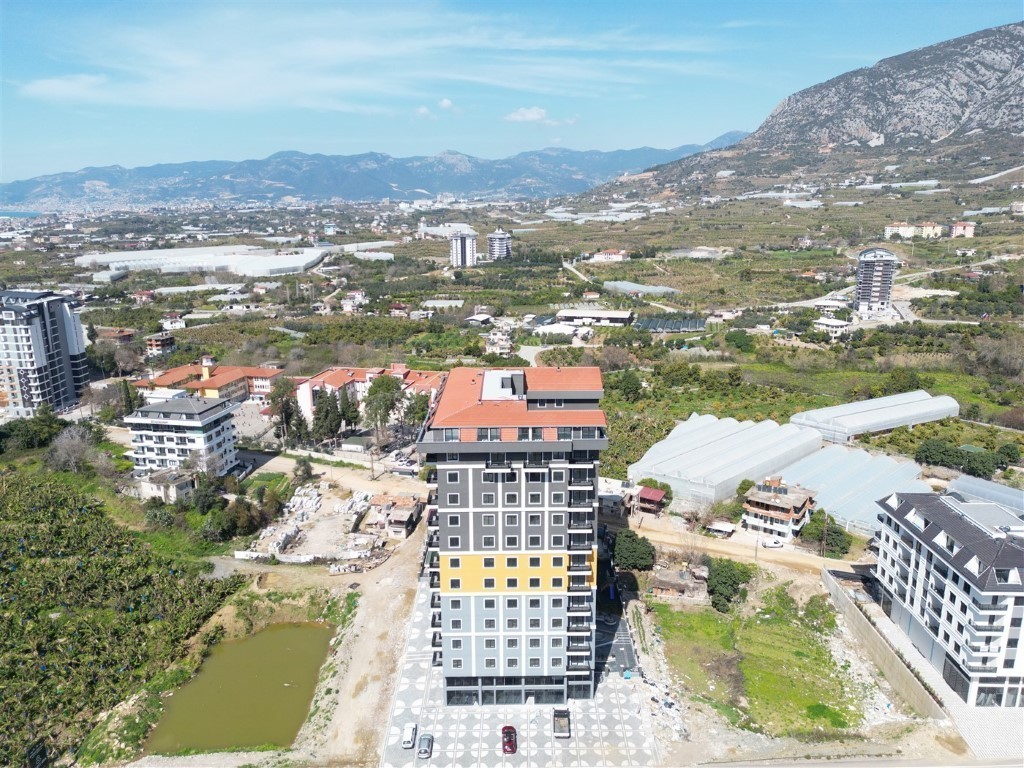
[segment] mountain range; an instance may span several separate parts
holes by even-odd
[[[726,178],[731,184],[745,177],[803,177],[877,171],[899,163],[901,178],[911,178],[914,172],[950,180],[978,178],[1022,165],[1024,126],[1024,22],[988,29],[889,58],[798,92],[784,99],[757,130],[732,147],[665,164],[648,182],[651,189],[686,180],[695,173],[706,178]]]
[[[505,159],[486,160],[450,150],[433,156],[397,158],[379,152],[347,156],[280,152],[261,160],[185,162],[127,169],[119,166],[92,167],[73,172],[54,174],[0,185],[0,206],[50,210],[71,204],[104,206],[161,204],[194,199],[218,202],[275,201],[285,198],[308,200],[365,200],[426,198],[442,193],[481,198],[541,198],[582,192],[628,172],[635,172],[703,151],[729,146],[748,134],[738,131],[725,134],[704,145],[685,145],[670,149],[643,148],[602,152],[551,148],[521,153]]]

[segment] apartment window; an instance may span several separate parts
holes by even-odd
[[[538,492],[532,492],[528,494],[528,504],[534,505],[538,505],[542,503],[542,494]]]
[[[496,516],[493,514],[484,514],[482,517],[482,526],[494,526],[496,523]],[[489,495],[493,497],[493,493]],[[485,498],[487,495],[485,493]]]
[[[514,505],[518,504],[518,494],[513,492],[507,492],[505,495],[505,505]]]
[[[572,427],[557,427],[557,440],[572,440]]]
[[[477,428],[477,441],[485,442],[486,441],[500,441],[500,428]]]
[[[450,603],[450,610],[460,610],[462,606],[461,605],[461,599],[453,599]]]
[[[543,483],[545,479],[545,474],[542,472],[527,472],[527,476],[526,478],[528,483]]]
[[[446,475],[448,483],[459,483],[459,473],[456,471],[448,471]]]
[[[460,545],[460,537],[456,536],[451,536],[448,540],[448,548],[458,548]]]
[[[496,502],[496,494],[492,492],[482,493],[482,505],[494,505]],[[489,516],[489,517],[493,520],[493,516]],[[487,516],[483,516],[486,518]],[[483,523],[486,525],[487,523]],[[489,524],[493,524],[493,522]]]
[[[460,568],[460,558],[450,558],[449,563],[449,567],[455,569]],[[459,537],[449,537],[449,543],[453,539],[457,542]],[[457,544],[454,546],[458,546]]]
[[[555,609],[559,609],[563,607],[563,598],[553,598],[551,602],[551,607]]]
[[[462,659],[457,658],[452,660],[452,669],[461,669],[463,665]]]
[[[450,589],[456,590],[461,588],[461,579],[450,579]]]
[[[518,629],[518,619],[514,618],[509,618],[506,622],[506,629],[513,630]]]
[[[537,535],[528,537],[528,547],[535,548],[539,548],[541,545],[541,537]]]
[[[460,504],[460,497],[458,493],[448,493],[447,496],[447,504],[450,506],[454,506]]]
[[[552,657],[551,662],[551,668],[560,668],[562,665],[562,659],[557,657]]]
[[[559,577],[553,577],[552,580],[552,588],[563,588],[563,578]]]
[[[551,648],[562,648],[562,638],[551,638]]]
[[[553,618],[551,622],[552,629],[558,629],[562,627],[563,623],[562,618]]]
[[[552,538],[552,548],[559,548],[564,546],[564,535],[553,535]]]
[[[539,649],[541,646],[541,638],[529,638],[529,648],[534,649]]]
[[[541,620],[538,618],[531,618],[529,621],[529,629],[540,629],[541,625]]]
[[[540,514],[535,513],[528,515],[528,525],[533,526],[540,526],[542,523],[542,518]]]
[[[492,630],[496,629],[496,619],[485,619],[484,625],[486,630]]]
[[[529,668],[540,668],[540,658],[529,658]]]
[[[518,598],[508,598],[506,601],[506,609],[518,610]]]
[[[507,660],[507,667],[511,669],[518,668],[518,659],[511,658]]]
[[[553,470],[551,473],[551,481],[554,483],[559,483],[564,482],[565,476],[564,470]]]
[[[505,525],[511,527],[518,526],[518,514],[506,514],[505,519]]]
[[[508,649],[518,649],[518,638],[508,638],[506,641],[506,645]]]
[[[539,589],[541,585],[541,581],[540,578],[529,578],[529,587],[532,589]]]
[[[496,608],[496,600],[492,598],[488,598],[484,600],[484,608],[488,610],[492,610]]]
[[[565,503],[565,496],[564,492],[553,492],[552,495],[552,504],[560,505]],[[561,516],[556,516],[560,521],[556,524],[561,524]],[[552,522],[554,523],[554,518]]]
[[[540,408],[547,408],[549,402],[545,399],[541,399],[537,401],[537,407]]]
[[[456,442],[460,440],[460,430],[457,428],[447,428],[443,430],[443,442]]]
[[[495,568],[495,558],[491,557],[484,557],[483,560],[483,568]]]
[[[552,566],[555,568],[559,568],[563,567],[564,558],[560,556],[557,556],[552,558]]]
[[[511,536],[506,536],[506,541],[505,546],[509,548],[513,548],[518,546],[518,537],[514,535],[509,535]]]
[[[484,548],[495,548],[496,544],[496,536],[484,536],[482,539],[482,544]]]
[[[495,589],[495,578],[485,578],[483,582],[484,589]]]
[[[496,640],[492,638],[485,639],[485,649],[496,649]]]
[[[485,658],[485,668],[492,669],[496,668],[496,659],[492,658]]]
[[[506,588],[511,589],[518,588],[518,578],[511,577],[506,579]]]
[[[506,560],[506,567],[510,568],[514,568],[518,567],[518,557],[507,557]]]
[[[538,440],[542,440],[543,436],[542,427],[520,427],[518,430],[518,441]]]
[[[541,557],[529,557],[529,568],[539,568],[541,564]]]
[[[462,621],[459,619],[455,619],[451,621],[451,630],[462,630]]]
[[[462,639],[451,639],[451,646],[452,650],[461,650],[463,646],[463,642]]]

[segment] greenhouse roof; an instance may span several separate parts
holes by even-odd
[[[835,442],[843,442],[856,435],[927,422],[958,415],[959,405],[956,400],[948,396],[933,397],[923,390],[919,390],[885,397],[872,399],[798,413],[791,416],[790,423],[814,428],[820,431],[826,439]]]

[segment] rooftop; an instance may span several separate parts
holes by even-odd
[[[217,398],[178,398],[140,407],[127,418],[173,418],[177,416],[195,416],[201,418],[220,410],[230,409],[233,404],[229,400]]]

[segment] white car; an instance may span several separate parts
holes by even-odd
[[[783,548],[783,543],[780,539],[776,538],[772,538],[770,539],[763,539],[760,545],[764,548]]]

